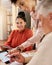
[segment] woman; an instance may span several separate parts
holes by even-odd
[[[10,48],[14,48],[20,45],[28,39],[33,36],[33,34],[31,30],[27,28],[25,28],[26,24],[26,20],[24,12],[19,12],[17,17],[16,20],[16,25],[18,29],[17,30],[13,30],[10,35],[8,39],[5,43],[4,46],[6,46]],[[27,51],[32,50],[32,46],[27,47],[29,48],[24,49],[24,51]]]

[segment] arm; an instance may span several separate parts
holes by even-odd
[[[31,29],[28,29],[28,31],[26,31],[26,40],[27,40],[33,36],[33,33]],[[33,49],[33,45],[31,45],[27,47],[22,51],[29,51]]]

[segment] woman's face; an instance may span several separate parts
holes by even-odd
[[[22,9],[26,11],[31,12],[33,7],[36,6],[35,5],[35,1],[31,0],[22,0],[18,2],[17,5]],[[34,3],[34,6],[33,5]]]
[[[16,23],[16,25],[19,31],[21,31],[25,29],[26,23],[27,22],[23,22],[25,21],[21,18],[17,18]]]
[[[29,7],[25,5],[20,5],[22,6],[19,6],[22,10],[30,12],[31,11]]]

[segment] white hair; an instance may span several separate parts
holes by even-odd
[[[48,1],[50,0],[44,0],[44,2],[42,2],[42,3],[37,12],[39,13],[37,14],[43,14],[43,16],[49,15],[47,14],[51,12],[52,12],[52,0]],[[40,5],[41,1],[37,0],[37,7]],[[43,1],[43,0],[42,0],[42,1]]]

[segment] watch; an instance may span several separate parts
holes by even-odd
[[[15,48],[20,51],[21,53],[21,51],[20,47]]]

